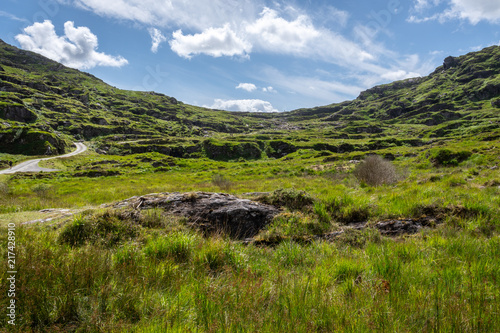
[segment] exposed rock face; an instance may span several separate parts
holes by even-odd
[[[256,235],[264,226],[268,224],[279,211],[276,207],[259,203],[246,199],[241,199],[235,196],[221,193],[194,192],[192,193],[159,193],[130,198],[112,205],[113,207],[118,208],[128,207],[136,209],[163,208],[167,213],[186,217],[192,225],[201,229],[206,232],[216,232],[221,231],[227,233],[232,237],[240,239]]]
[[[26,109],[24,106],[10,105],[5,107],[4,106],[3,110],[0,110],[0,117],[1,117],[3,113],[3,118],[10,120],[21,122],[25,122],[27,123],[35,121],[37,118],[36,114],[30,110]]]
[[[451,56],[448,56],[448,57],[444,59],[443,66],[443,67],[445,70],[449,68],[456,67],[458,64],[458,62],[456,58]]]

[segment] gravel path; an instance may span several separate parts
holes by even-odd
[[[13,168],[2,170],[1,169],[0,174],[10,174],[20,172],[47,172],[60,171],[56,169],[52,169],[42,168],[38,166],[39,161],[73,156],[81,153],[87,150],[87,147],[83,143],[75,142],[77,149],[70,153],[63,155],[52,157],[36,159],[26,161],[12,167]]]

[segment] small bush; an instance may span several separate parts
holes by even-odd
[[[72,246],[78,246],[83,244],[89,237],[91,233],[91,228],[89,223],[86,223],[85,218],[81,216],[76,216],[71,224],[66,225],[60,234],[58,239],[59,243],[64,244],[68,244]]]
[[[394,166],[390,161],[386,160],[381,157],[377,155],[370,155],[365,158],[363,162],[357,165],[353,172],[353,173],[358,180],[367,184],[371,186],[377,186],[385,184],[392,184],[397,182],[397,174],[396,170]]]
[[[163,210],[156,208],[152,209],[150,209],[142,211],[138,222],[144,227],[151,228],[161,228],[165,227],[167,223],[166,218],[163,214]]]
[[[47,194],[51,189],[51,186],[47,184],[42,183],[35,185],[32,189],[32,190],[35,194],[39,196],[43,196]]]
[[[219,174],[216,174],[212,176],[212,183],[213,185],[218,187],[222,190],[227,192],[228,191],[232,188],[233,184],[231,181],[224,176]]]
[[[363,230],[359,230],[351,228],[346,228],[342,234],[336,239],[337,242],[342,243],[346,245],[351,247],[362,248],[369,242],[380,243],[382,238],[380,232],[376,229],[371,228],[367,228]]]

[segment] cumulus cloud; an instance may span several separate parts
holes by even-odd
[[[372,51],[334,31],[314,26],[312,17],[299,9],[290,6],[274,9],[263,7],[263,1],[247,0],[215,0],[208,2],[189,0],[119,0],[112,2],[97,0],[57,0],[67,4],[71,4],[103,16],[129,20],[154,27],[178,27],[169,42],[172,50],[180,56],[187,58],[202,54],[216,57],[227,56],[240,56],[247,57],[252,51],[284,54],[311,59],[316,59],[349,67],[360,62],[369,62],[375,59]],[[347,21],[349,14],[330,6],[326,6],[327,16],[335,17],[343,26]],[[321,15],[316,13],[315,18],[321,19]],[[187,30],[191,34],[183,34]]]
[[[425,9],[429,10],[438,5],[442,4],[445,0],[416,0],[416,1],[412,10],[418,14],[411,15],[408,19],[409,22],[416,23],[431,21],[435,21],[444,22],[453,19],[458,19],[467,20],[474,25],[482,21],[487,21],[491,23],[500,23],[500,2],[497,0],[447,0],[446,3],[447,7],[444,11],[427,15],[423,13]]]
[[[376,58],[372,54],[360,45],[353,41],[349,40],[341,35],[330,30],[317,28],[313,25],[311,17],[302,13],[292,20],[287,20],[279,15],[277,11],[266,7],[260,14],[260,18],[246,26],[245,31],[249,39],[258,50],[272,53],[285,54],[311,59],[316,59],[345,66],[355,64],[358,66],[364,66],[359,62],[368,62]]]
[[[293,91],[303,95],[327,97],[337,99],[354,93],[365,87],[367,80],[375,84],[385,80],[398,79],[419,73],[426,73],[416,67],[421,66],[406,67],[398,64],[403,56],[386,48],[383,43],[377,43],[377,32],[354,22],[355,29],[348,35],[339,31],[346,27],[349,17],[349,13],[328,5],[305,9],[283,2],[256,0],[213,0],[209,2],[190,0],[120,0],[109,2],[98,0],[56,0],[62,3],[71,4],[105,17],[129,20],[144,26],[173,30],[172,35],[168,36],[170,48],[178,55],[188,59],[198,55],[206,55],[214,57],[239,57],[248,58],[252,52],[281,54],[320,61],[338,66],[348,71],[349,76],[358,78],[360,87],[356,84],[344,85],[337,81],[331,82],[317,78],[309,78],[307,89],[303,88],[304,76],[290,82],[267,81],[281,91]],[[497,0],[414,0],[414,7],[411,13],[418,20],[425,16],[426,11],[448,4],[450,8],[464,8],[473,16],[471,9],[467,9],[464,4],[480,3],[480,12],[485,15],[488,8],[493,9]],[[157,36],[154,30],[150,30],[153,52],[165,41],[160,32]],[[255,87],[265,93],[276,92],[269,88]],[[450,10],[446,13],[448,17],[457,13]],[[495,10],[489,10],[494,17]],[[326,29],[327,25],[335,28]]]
[[[255,84],[249,83],[240,83],[237,87],[236,85],[236,89],[241,89],[246,91],[251,92],[255,91],[257,88]]]
[[[225,24],[222,28],[209,28],[198,34],[190,35],[184,35],[181,30],[178,30],[173,33],[173,39],[169,42],[172,50],[181,57],[190,58],[194,55],[203,54],[209,55],[214,57],[229,56],[244,56],[251,51],[252,45],[238,37],[234,31],[230,28],[229,24]]]
[[[278,53],[294,53],[307,47],[308,42],[320,36],[320,32],[315,29],[308,16],[304,15],[299,15],[294,21],[288,21],[278,15],[277,11],[271,9],[266,7],[262,12],[260,18],[246,27],[246,31],[257,45],[262,49]]]
[[[214,109],[218,109],[230,111],[253,112],[278,112],[278,110],[274,108],[270,102],[257,99],[228,100],[215,99],[214,104],[210,108]]]
[[[35,23],[31,26],[26,27],[23,34],[20,34],[15,37],[23,49],[38,53],[72,68],[87,69],[99,66],[104,66],[121,67],[129,62],[121,56],[115,57],[97,51],[98,43],[97,36],[92,33],[88,27],[75,27],[73,22],[67,21],[64,25],[64,29],[65,35],[61,37],[56,34],[54,26],[50,20],[46,20],[42,23]]]
[[[168,40],[167,39],[164,35],[163,37],[163,35],[159,29],[155,28],[149,28],[148,31],[151,37],[152,41],[151,51],[154,53],[157,53],[158,49],[160,44]]]

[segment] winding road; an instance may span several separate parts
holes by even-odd
[[[47,172],[60,171],[56,169],[52,169],[42,168],[38,166],[38,163],[43,160],[48,160],[57,158],[61,158],[73,156],[82,153],[87,150],[87,146],[79,142],[75,142],[76,150],[70,153],[63,155],[56,156],[52,157],[35,159],[29,160],[16,165],[9,169],[1,170],[0,174],[10,174],[20,172]]]

